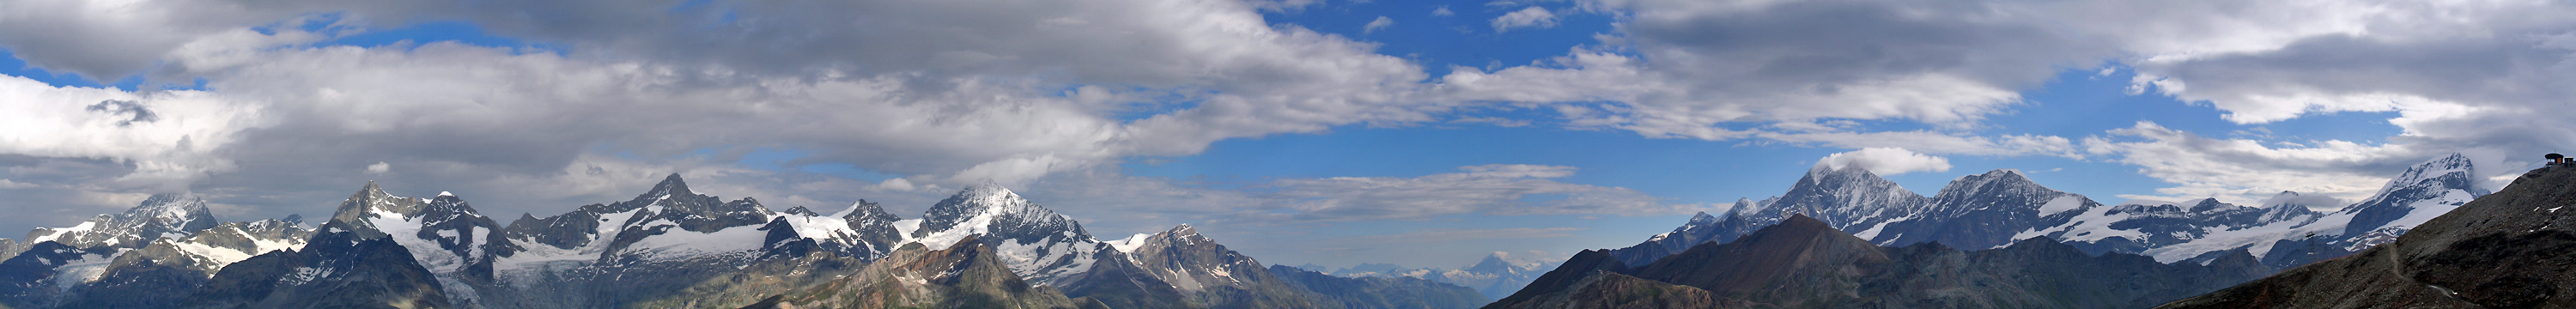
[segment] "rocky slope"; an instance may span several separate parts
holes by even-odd
[[[2248,254],[2215,260],[2211,265],[2163,264],[2141,256],[2116,253],[2090,257],[2074,247],[2043,239],[2018,242],[1997,250],[1963,251],[1929,243],[1900,247],[1879,247],[1810,217],[1796,215],[1726,244],[1703,244],[1645,265],[1630,267],[1607,251],[1585,251],[1534,282],[1530,287],[1485,308],[1537,308],[1562,304],[1609,308],[1683,304],[1723,307],[1874,308],[1950,308],[1973,307],[2058,308],[2138,308],[2252,279],[2268,272]],[[1711,297],[1701,298],[1693,291],[1648,283],[1660,283],[1695,288]]]
[[[179,308],[455,308],[433,275],[412,258],[411,250],[386,237],[373,237],[356,231],[354,224],[336,219],[325,224],[302,250],[270,252],[229,265],[181,302]]]
[[[2576,272],[2576,210],[2566,209],[2576,203],[2576,167],[2551,166],[2529,172],[2502,190],[2456,207],[2432,206],[2428,208],[2455,208],[2409,226],[2411,231],[2351,255],[2288,270],[2250,283],[2167,304],[2159,308],[2574,308],[2576,305]],[[2405,223],[2412,213],[2388,222]],[[2415,204],[2417,212],[2429,205]],[[2366,208],[2351,213],[2371,212]]]
[[[1011,271],[996,254],[996,249],[988,246],[975,236],[967,235],[943,249],[932,249],[920,244],[908,244],[853,275],[753,305],[752,308],[1076,308],[1075,302],[1053,288],[1029,284]]]
[[[1144,239],[1138,247],[1128,251],[1134,262],[1148,273],[1187,294],[1191,304],[1215,308],[1335,308],[1336,303],[1319,303],[1288,282],[1277,277],[1258,261],[1229,249],[1184,224]]]

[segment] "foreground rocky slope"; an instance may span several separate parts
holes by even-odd
[[[2390,242],[2370,247],[2355,254],[2300,267],[2235,287],[2167,304],[2162,308],[2576,308],[2576,210],[2567,206],[2576,206],[2576,167],[2551,166],[2529,172],[2502,190],[2425,221]]]
[[[1587,250],[1535,281],[1531,287],[1484,308],[1554,308],[1560,305],[1593,308],[1666,308],[1667,304],[1696,307],[1877,308],[2141,308],[2256,278],[2269,271],[2245,253],[2214,260],[2211,265],[2163,264],[2142,256],[2115,253],[2092,257],[2073,247],[2043,238],[2019,242],[2000,249],[1968,252],[1930,243],[1901,247],[1879,247],[1810,217],[1792,214],[1788,219],[1725,244],[1706,243],[1642,266],[1628,266],[1607,251]]]

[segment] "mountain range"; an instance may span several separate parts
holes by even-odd
[[[1586,250],[1517,293],[1483,308],[2142,308],[2177,298],[2213,291],[2267,274],[2269,270],[2241,251],[2207,265],[2187,263],[2163,264],[2142,256],[2117,253],[2090,256],[2071,246],[2039,237],[1990,250],[1964,251],[1929,242],[1900,247],[1880,247],[1801,213],[1726,243],[1703,243],[1644,265],[1629,266],[1606,250]]]
[[[1814,167],[1780,197],[1740,201],[1719,215],[1700,213],[1678,228],[1624,248],[1586,251],[1564,260],[1517,258],[1499,252],[1471,266],[1448,270],[1368,264],[1333,271],[1263,264],[1185,226],[1111,241],[1096,238],[1079,223],[994,184],[969,186],[908,220],[864,200],[831,215],[796,206],[778,212],[749,197],[729,200],[692,191],[676,173],[625,202],[583,205],[550,217],[525,214],[505,223],[479,213],[465,198],[446,192],[427,198],[394,196],[370,182],[342,201],[328,220],[311,226],[301,218],[219,222],[197,197],[157,194],[124,213],[106,214],[63,228],[36,229],[21,240],[0,240],[0,308],[693,308],[724,307],[831,308],[926,307],[1115,308],[1546,308],[1599,306],[1832,307],[1848,304],[1894,307],[2143,307],[2291,269],[2383,247],[2486,194],[2467,158],[2454,154],[2412,166],[2370,197],[2328,213],[2309,209],[2340,203],[2287,191],[2255,207],[2207,199],[2106,204],[2037,184],[2019,171],[2001,170],[1960,177],[1927,198],[1861,168]]]
[[[763,306],[822,308],[903,306],[1061,308],[1466,308],[1485,302],[1472,289],[1429,281],[1323,276],[1265,264],[1227,248],[1187,226],[1115,243],[1094,238],[1077,222],[993,184],[972,186],[931,206],[921,218],[903,220],[864,200],[837,214],[820,214],[801,207],[774,212],[751,197],[731,200],[693,192],[676,173],[635,198],[621,202],[585,205],[554,216],[523,215],[505,225],[478,212],[464,198],[446,192],[430,198],[393,196],[371,182],[343,201],[328,221],[308,230],[298,218],[218,224],[197,199],[174,195],[156,196],[126,213],[105,215],[69,228],[35,230],[0,266],[0,306],[19,308],[305,308],[335,307],[462,308],[689,308]]]
[[[1725,243],[1794,216],[1808,216],[1875,245],[1900,247],[1930,242],[1967,250],[1999,248],[2042,236],[2070,245],[2088,254],[2120,253],[2144,255],[2161,262],[2207,262],[2231,251],[2244,250],[2269,267],[2284,269],[2344,255],[2391,240],[2430,219],[2489,192],[2476,186],[2476,171],[2465,156],[2453,154],[2423,162],[2396,176],[2371,197],[2324,214],[2310,209],[2317,200],[2285,191],[2257,208],[2202,199],[2181,202],[2137,201],[2107,206],[2085,196],[2048,189],[2015,170],[1999,170],[1956,178],[1931,197],[1924,197],[1860,168],[1816,166],[1781,196],[1760,200],[1740,200],[1721,215],[1697,214],[1682,226],[1632,246],[1610,250],[1608,255],[1628,265],[1643,265],[1703,243]]]

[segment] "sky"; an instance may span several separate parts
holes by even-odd
[[[1721,213],[1738,200],[1776,197],[1812,166],[1857,164],[1927,196],[1952,179],[1996,169],[2019,169],[2041,184],[2106,202],[2210,198],[2253,206],[2283,190],[2359,201],[2408,166],[2451,153],[2468,154],[2495,185],[2576,142],[2576,6],[2564,1],[2074,1],[1754,0],[1363,1],[1315,0],[606,1],[0,0],[0,214],[0,231],[69,226],[90,216],[121,211],[158,192],[200,195],[225,221],[323,215],[370,180],[407,197],[452,192],[499,219],[560,214],[585,204],[623,201],[676,172],[702,193],[831,213],[864,198],[909,219],[966,185],[994,182],[1079,221],[1101,239],[1156,232],[1184,223],[1265,263],[1343,267],[1366,262],[1455,269],[1497,252],[1538,260],[1637,243],[1700,212]]]

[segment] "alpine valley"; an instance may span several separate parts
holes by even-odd
[[[1113,240],[1096,239],[1082,224],[993,184],[970,186],[932,205],[918,218],[902,218],[864,200],[831,215],[796,207],[776,212],[751,197],[731,200],[693,192],[676,173],[629,201],[586,205],[553,216],[522,215],[505,223],[478,212],[462,197],[446,193],[427,198],[394,196],[370,182],[341,202],[330,218],[314,224],[301,217],[222,223],[194,196],[156,195],[127,211],[0,242],[0,308],[1471,308],[2144,308],[2224,289],[2193,304],[2228,304],[2277,301],[2262,289],[2325,289],[2308,277],[2255,281],[2285,268],[2320,274],[2317,265],[2386,244],[2409,243],[2409,231],[2446,222],[2436,219],[2486,195],[2468,158],[2455,154],[2417,164],[2389,181],[2377,194],[2329,213],[2309,210],[2338,203],[2286,191],[2260,205],[2235,205],[2210,199],[2107,204],[2040,185],[2016,170],[1961,176],[1927,198],[1860,168],[1814,167],[1781,196],[1737,202],[1721,214],[1699,213],[1677,228],[1628,247],[1585,251],[1563,259],[1495,254],[1474,265],[1451,270],[1368,264],[1336,270],[1263,264],[1185,226]],[[2556,300],[2510,295],[2502,303],[2560,304]],[[2227,289],[2250,280],[2263,286]]]

